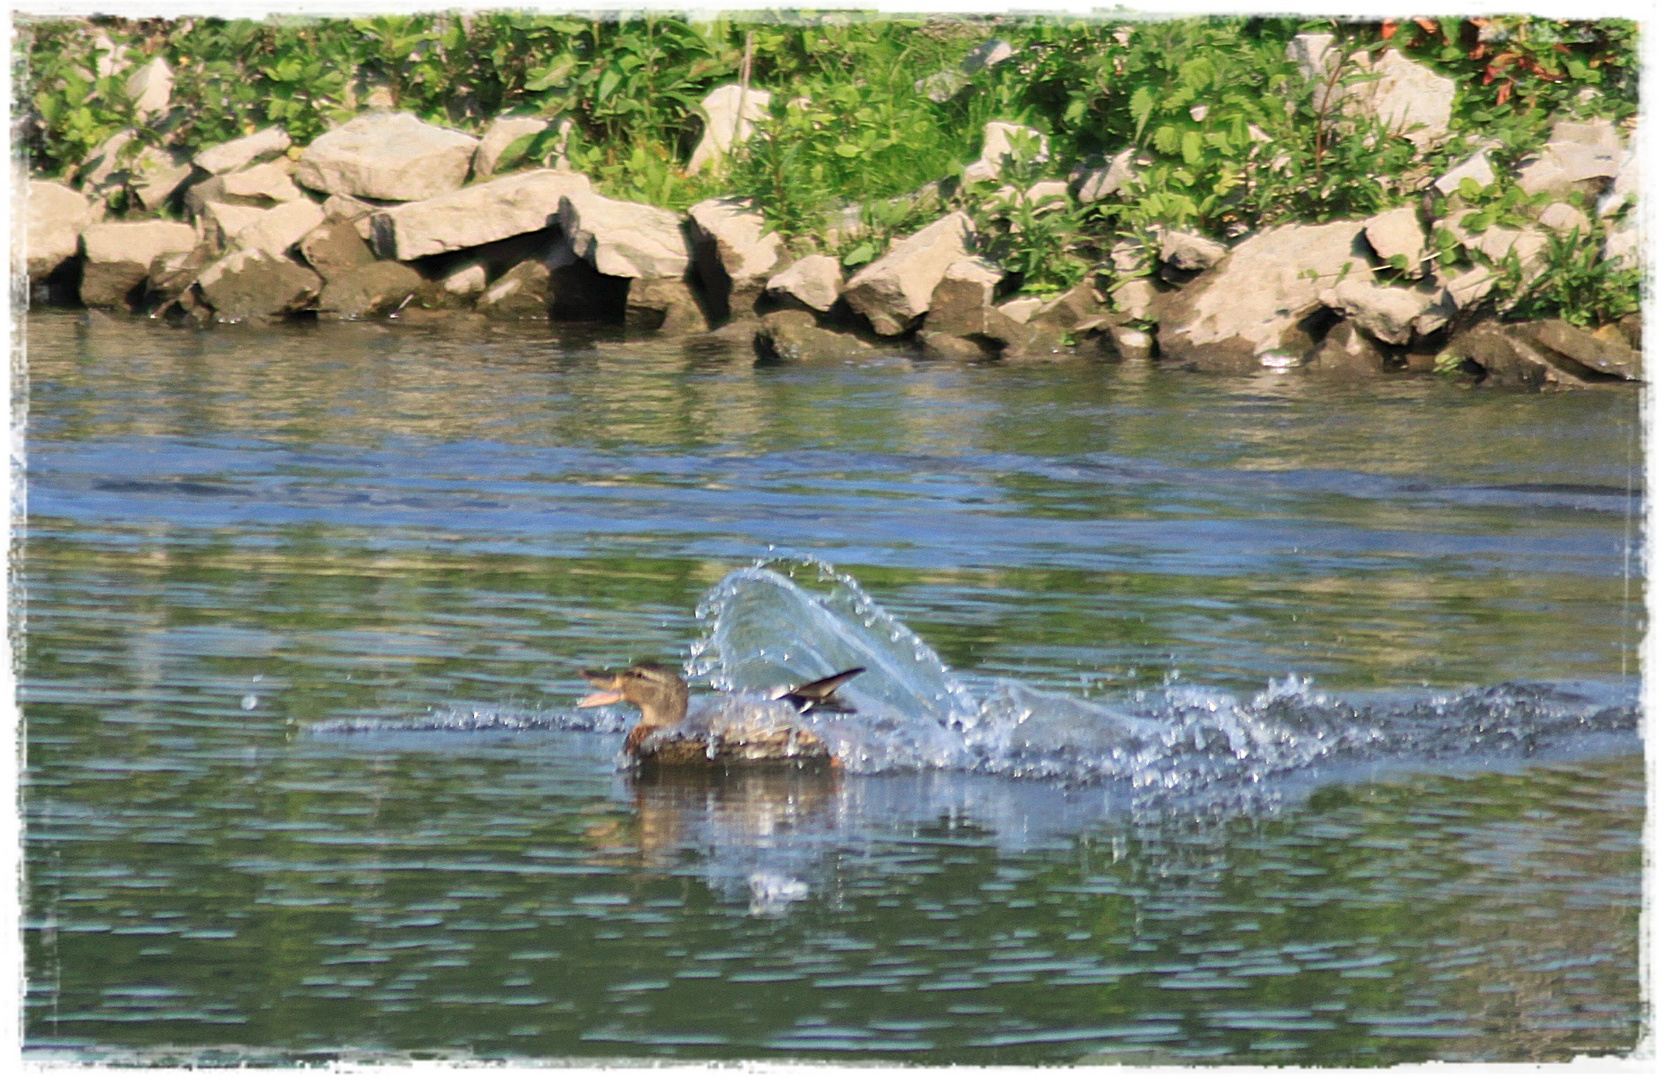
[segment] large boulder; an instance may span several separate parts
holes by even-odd
[[[373,113],[362,115],[321,136],[305,149],[298,161],[294,176],[301,184],[318,191],[396,201],[427,199],[460,188],[467,177],[478,140],[468,135],[426,123],[408,113]]]
[[[733,310],[743,311],[753,307],[771,273],[784,257],[784,245],[778,234],[767,229],[764,218],[749,201],[732,198],[714,198],[695,205],[688,212],[694,253],[701,282],[720,319]]]
[[[1531,389],[1572,389],[1620,381],[1620,377],[1602,374],[1553,349],[1541,347],[1534,339],[1535,327],[1531,324],[1504,325],[1491,322],[1481,322],[1449,340],[1444,354],[1473,364],[1480,370],[1479,385],[1486,387],[1509,387]]]
[[[35,283],[46,279],[77,254],[82,230],[92,222],[92,208],[88,199],[77,191],[61,184],[45,181],[29,181],[24,225],[22,238],[25,268],[30,282]]]
[[[625,329],[640,331],[655,331],[667,334],[677,334],[708,329],[698,300],[685,280],[678,278],[630,279],[624,314]]]
[[[730,151],[733,144],[746,142],[755,131],[755,124],[767,118],[771,104],[771,95],[768,91],[744,87],[739,84],[730,84],[713,89],[699,105],[706,120],[704,134],[687,165],[687,172],[694,175]]]
[[[354,319],[384,315],[397,311],[414,297],[424,284],[423,277],[413,269],[397,262],[374,262],[340,273],[325,284],[318,296],[317,308],[320,316],[337,319]]]
[[[250,229],[266,216],[267,210],[238,204],[209,201],[197,216],[198,227],[202,236],[211,248],[217,251],[229,250],[237,245],[237,238],[243,231]]]
[[[505,176],[426,199],[375,211],[370,223],[375,246],[380,256],[404,261],[467,248],[549,228],[558,215],[563,196],[591,191],[590,179],[581,173],[544,169]]]
[[[234,322],[287,315],[307,308],[317,297],[323,285],[322,279],[314,272],[288,259],[255,248],[233,251],[205,268],[198,279],[198,288],[220,322]]]
[[[495,119],[480,140],[474,154],[472,169],[475,178],[487,177],[495,173],[504,151],[520,138],[538,135],[549,127],[550,122],[545,119],[527,116],[506,116]]]
[[[1596,374],[1630,381],[1643,378],[1642,354],[1616,335],[1600,336],[1561,320],[1553,319],[1519,325],[1517,333],[1528,338],[1535,344]]]
[[[1164,356],[1214,370],[1253,370],[1265,354],[1304,354],[1314,343],[1313,336],[1299,324],[1322,308],[1321,293],[1352,273],[1366,277],[1371,255],[1364,246],[1362,222],[1342,221],[1319,225],[1284,225],[1252,236],[1233,248],[1227,257],[1166,302],[1159,330],[1159,349]]]
[[[270,127],[260,131],[201,151],[194,157],[194,163],[206,172],[216,175],[235,171],[263,159],[281,154],[289,149],[292,141],[282,128]]]
[[[134,115],[141,122],[167,110],[170,104],[174,80],[171,70],[162,57],[158,55],[130,75],[125,86],[128,98],[132,101]]]
[[[224,174],[218,180],[226,201],[243,201],[253,205],[273,204],[301,200],[307,197],[292,180],[293,164],[286,160],[262,163]]]
[[[1441,310],[1442,291],[1376,285],[1367,274],[1349,275],[1333,287],[1322,291],[1320,298],[1325,305],[1343,314],[1355,326],[1366,331],[1381,343],[1407,345],[1417,334],[1422,336],[1441,327],[1453,312]]]
[[[336,218],[328,218],[308,232],[299,242],[300,253],[307,263],[327,281],[332,281],[344,274],[374,262],[373,253],[351,224]],[[479,288],[475,292],[483,291],[482,279]]]
[[[1404,206],[1378,214],[1366,221],[1364,227],[1367,241],[1377,255],[1387,262],[1400,257],[1406,270],[1418,274],[1427,256],[1425,232],[1413,207]]]
[[[941,333],[962,337],[985,333],[995,291],[1005,274],[996,264],[978,257],[961,257],[949,265],[934,289],[922,330],[929,333]]]
[[[761,329],[756,333],[755,347],[760,360],[799,363],[839,363],[854,359],[868,359],[882,354],[881,350],[850,333],[836,331],[820,326],[811,313],[797,309],[785,309],[763,315]]]
[[[1375,340],[1350,321],[1341,321],[1330,329],[1320,344],[1306,359],[1306,366],[1312,370],[1351,376],[1373,377],[1382,374],[1386,369],[1389,361],[1385,352]]]
[[[1371,59],[1363,53],[1352,58],[1367,77],[1346,88],[1344,109],[1348,114],[1365,116],[1380,122],[1390,134],[1407,138],[1423,153],[1447,141],[1457,86],[1454,80],[1437,74],[1428,67],[1408,59],[1395,49],[1387,49],[1381,56]]]
[[[823,313],[829,311],[841,295],[843,284],[842,266],[837,259],[829,255],[815,254],[798,259],[783,270],[769,277],[766,284],[766,293],[778,298],[789,298],[815,311]]]
[[[147,146],[136,157],[127,172],[127,182],[142,206],[148,210],[155,211],[165,206],[193,172],[187,156],[178,151]]]
[[[98,223],[87,226],[81,234],[85,257],[81,286],[81,302],[90,307],[125,306],[133,300],[134,291],[144,283],[156,258],[166,254],[191,251],[197,244],[196,231],[186,224],[162,221]]]
[[[83,189],[90,194],[101,191],[116,182],[116,174],[126,169],[130,156],[124,152],[125,148],[138,137],[135,129],[124,129],[114,133],[93,149],[73,172]]]
[[[1463,180],[1470,178],[1480,187],[1487,187],[1495,183],[1496,175],[1488,157],[1488,149],[1483,149],[1476,152],[1440,176],[1432,185],[1445,196],[1457,193]]]
[[[967,184],[1001,178],[1004,170],[1018,156],[1017,143],[1025,143],[1034,161],[1049,161],[1049,140],[1038,130],[1024,125],[1001,121],[990,121],[985,125],[982,151],[978,160],[966,167],[962,180]]]
[[[927,310],[934,290],[952,263],[969,254],[973,236],[973,222],[964,212],[953,212],[893,245],[881,258],[862,269],[849,282],[843,294],[850,307],[866,317],[879,334],[892,336],[908,331]]]
[[[1211,268],[1224,258],[1229,249],[1225,245],[1199,234],[1175,229],[1162,229],[1160,243],[1160,257],[1163,270],[1168,270],[1180,275],[1191,275]]]
[[[1624,154],[1622,137],[1613,123],[1606,119],[1598,118],[1587,122],[1561,121],[1555,124],[1548,141],[1538,153],[1525,162],[1518,174],[1518,184],[1526,194],[1533,195],[1545,192],[1562,198],[1578,192],[1591,195],[1600,193],[1619,172]]]
[[[630,278],[679,278],[685,275],[691,260],[679,217],[672,212],[643,204],[609,199],[585,190],[561,196],[558,220],[574,252],[605,275]]]
[[[264,251],[274,255],[284,255],[309,233],[324,222],[325,214],[319,206],[308,199],[283,203],[260,213],[259,218],[237,232],[232,239],[235,246],[245,249]]]

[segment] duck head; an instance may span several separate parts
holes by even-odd
[[[584,669],[581,673],[585,679],[598,689],[578,702],[579,709],[626,702],[642,709],[641,728],[674,727],[686,718],[690,690],[675,669],[655,663],[638,663],[618,671]]]

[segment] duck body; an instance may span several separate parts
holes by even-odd
[[[835,696],[836,689],[863,670],[856,668],[770,695],[724,694],[700,702],[691,710],[688,688],[677,672],[658,664],[637,664],[620,671],[583,671],[584,677],[599,690],[579,701],[579,708],[627,702],[642,708],[642,719],[625,739],[623,753],[637,764],[661,766],[702,766],[768,762],[836,765],[832,749],[802,719],[813,712],[850,712],[854,711]]]

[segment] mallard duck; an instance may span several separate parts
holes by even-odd
[[[676,670],[656,663],[638,663],[618,671],[584,669],[580,674],[598,689],[578,702],[579,709],[626,702],[641,708],[641,721],[626,735],[623,752],[637,762],[665,765],[705,764],[750,761],[837,762],[826,742],[797,720],[814,712],[852,713],[853,709],[835,695],[838,688],[866,669],[857,667],[795,687],[783,688],[769,695],[726,694],[703,702],[689,714],[689,688]]]

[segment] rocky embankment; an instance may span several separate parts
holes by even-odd
[[[1368,378],[1399,370],[1462,370],[1487,385],[1576,387],[1636,380],[1641,372],[1637,316],[1590,331],[1561,321],[1498,322],[1494,293],[1509,262],[1525,283],[1544,270],[1551,236],[1590,229],[1586,206],[1612,219],[1638,191],[1637,166],[1623,132],[1608,121],[1560,121],[1542,151],[1521,163],[1515,181],[1526,194],[1551,196],[1528,227],[1469,232],[1459,224],[1461,180],[1495,181],[1487,149],[1422,183],[1447,197],[1445,217],[1431,219],[1432,198],[1363,219],[1284,225],[1224,242],[1166,227],[1123,241],[1100,270],[1059,297],[1012,294],[1019,280],[978,253],[974,221],[950,183],[919,195],[939,216],[851,275],[828,254],[793,256],[756,207],[736,198],[712,198],[681,214],[599,195],[585,175],[559,167],[496,174],[504,149],[549,122],[529,117],[502,117],[479,138],[394,112],[366,112],[300,148],[275,127],[181,158],[153,149],[124,155],[131,131],[110,140],[66,182],[30,181],[24,261],[35,300],[139,312],[188,325],[293,318],[425,321],[459,318],[613,323],[640,334],[705,336],[753,345],[760,359],[808,362],[903,351],[937,359],[1018,361],[1072,356],[1148,360],[1216,372],[1298,367]],[[1344,115],[1382,121],[1424,152],[1446,141],[1455,84],[1387,50],[1362,84],[1345,87]],[[1146,164],[1130,149],[1059,181],[997,191],[998,200],[1026,200],[1035,212],[1123,197]],[[750,135],[751,90],[721,87],[705,99],[706,135],[693,160],[702,166]],[[1039,133],[995,121],[963,180],[1001,182],[1016,144],[1043,145]],[[1326,35],[1305,35],[1293,43],[1313,80],[1337,62]],[[1604,256],[1637,263],[1637,234],[1612,224]],[[137,204],[125,220],[104,220],[102,191],[122,184]],[[165,105],[168,73],[159,59],[134,74]],[[1437,237],[1454,237],[1460,259],[1437,258]]]

